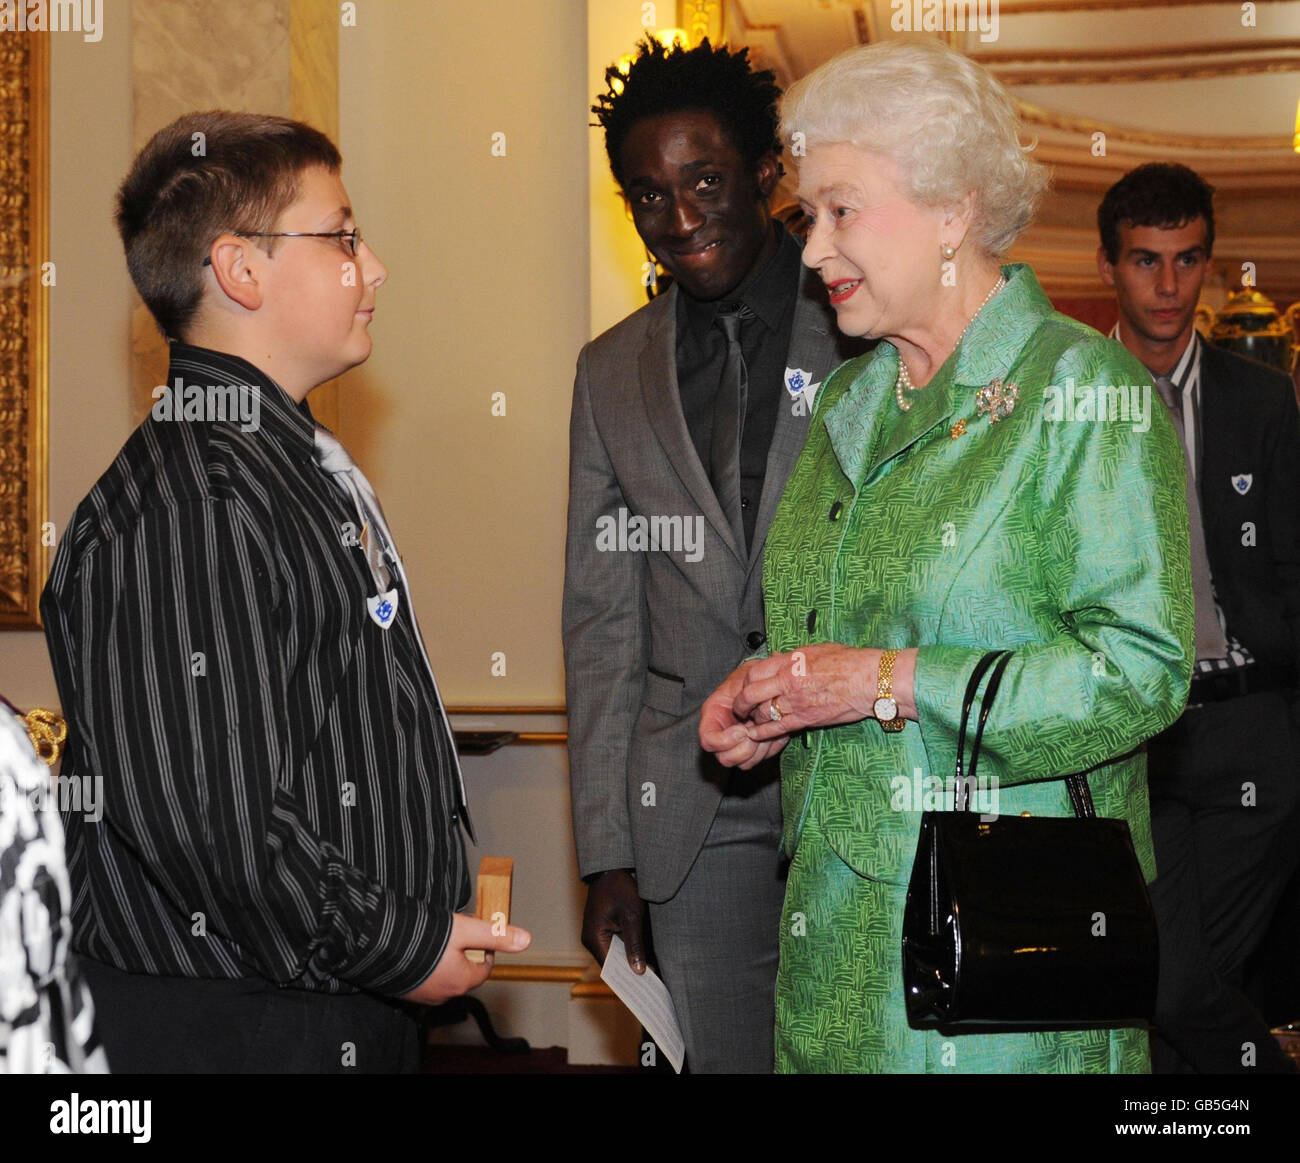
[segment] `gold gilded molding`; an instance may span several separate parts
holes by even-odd
[[[488,980],[494,983],[556,984],[569,985],[571,999],[589,998],[613,999],[617,996],[607,984],[595,974],[595,967],[559,966],[535,964],[505,963],[497,960]]]
[[[1004,86],[1110,84],[1173,80],[1192,80],[1243,75],[1300,72],[1300,56],[1284,57],[1261,57],[1255,59],[1123,69],[1086,67],[1077,69],[1066,67],[1032,70],[1019,70],[995,66],[989,70]]]
[[[0,629],[40,629],[39,600],[48,566],[43,527],[46,521],[48,476],[48,296],[42,267],[48,256],[49,132],[48,33],[10,33],[0,36],[0,107],[4,122],[0,142]]]
[[[1256,41],[1229,43],[1202,43],[1178,45],[1102,48],[1079,48],[1029,47],[1019,49],[979,51],[968,54],[972,60],[989,67],[1019,64],[1063,62],[1102,62],[1122,60],[1148,60],[1184,57],[1224,57],[1236,54],[1274,52],[1300,52],[1300,39],[1265,38]]]
[[[1053,111],[1017,100],[1020,115],[1026,123],[1089,136],[1095,132],[1104,132],[1108,139],[1138,145],[1151,145],[1180,149],[1261,153],[1278,150],[1291,150],[1291,140],[1287,137],[1242,136],[1226,137],[1176,134],[1166,132],[1140,130]]]
[[[583,980],[587,970],[579,966],[562,966],[506,962],[496,959],[489,979],[494,982],[520,982],[575,985]]]
[[[563,717],[567,715],[567,706],[491,705],[447,705],[446,710],[448,715],[457,716],[477,715],[482,716],[538,715]],[[505,746],[568,744],[568,731],[521,731]]]
[[[999,9],[1000,17],[1015,15],[1040,15],[1048,13],[1113,11],[1129,9],[1164,7],[1190,7],[1223,6],[1223,0],[1002,0]],[[1285,0],[1255,0],[1259,4],[1285,3]]]
[[[728,30],[724,27],[725,15],[722,0],[679,0],[676,10],[676,26],[686,31],[690,45],[697,46],[706,37],[715,45],[723,40]]]

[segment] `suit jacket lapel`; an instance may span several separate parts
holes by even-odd
[[[641,387],[651,426],[680,479],[704,516],[739,562],[745,564],[745,559],[716,497],[706,471],[701,462],[685,422],[676,372],[676,301],[677,289],[674,285],[655,305],[662,303],[662,309],[653,315],[639,359]]]
[[[922,391],[911,396],[912,408],[905,413],[899,413],[894,399],[898,364],[897,351],[890,343],[879,348],[839,397],[822,414],[832,448],[845,476],[858,488],[874,477],[887,462],[917,442],[938,425],[947,421],[955,410],[949,390]]]
[[[806,372],[811,385],[819,385],[842,360],[832,310],[826,302],[815,273],[801,269],[801,285],[793,313],[786,362],[787,368]],[[815,394],[809,391],[797,404],[783,383],[780,408],[767,460],[766,472],[750,555],[751,568],[762,561],[766,532],[775,514],[786,483],[805,443]]]

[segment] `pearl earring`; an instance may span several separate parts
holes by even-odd
[[[941,255],[945,261],[951,261],[955,256],[956,250],[948,244],[944,243],[941,246]]]

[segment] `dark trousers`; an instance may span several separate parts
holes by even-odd
[[[1189,708],[1173,726],[1149,743],[1148,774],[1157,876],[1149,888],[1158,926],[1161,964],[1152,1052],[1155,1073],[1232,1073],[1291,1072],[1292,1066],[1241,989],[1245,961],[1261,941],[1300,851],[1294,831],[1300,782],[1287,702],[1279,692],[1265,692]]]
[[[112,1073],[415,1073],[420,1067],[420,1052],[414,1008],[366,994],[333,995],[281,988],[262,979],[212,980],[130,974],[84,956],[79,958],[92,993],[97,1024]]]
[[[772,1073],[774,1048],[775,986],[785,871],[779,852],[781,811],[778,780],[774,779],[742,794],[724,794],[705,842],[683,885],[669,901],[649,904],[654,958],[672,997],[685,1042],[687,1066],[692,1073]]]

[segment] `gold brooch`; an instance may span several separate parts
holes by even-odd
[[[988,414],[990,422],[994,423],[1010,415],[1014,408],[1018,399],[1018,387],[1013,383],[1004,386],[1000,379],[995,378],[985,387],[979,390],[976,397],[977,408],[979,412]]]
[[[967,428],[965,418],[958,421],[950,430],[950,439],[955,440],[966,433]]]

